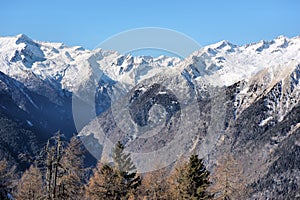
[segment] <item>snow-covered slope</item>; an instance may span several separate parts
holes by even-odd
[[[299,178],[300,174],[298,160],[300,153],[299,143],[300,103],[300,36],[289,38],[282,36],[270,41],[263,41],[243,46],[239,46],[223,41],[199,49],[184,60],[163,56],[158,57],[122,55],[115,51],[105,51],[101,49],[87,50],[81,47],[69,47],[61,43],[42,42],[33,40],[22,34],[11,37],[0,37],[0,112],[6,117],[14,118],[19,124],[35,131],[36,135],[47,133],[46,137],[58,130],[70,136],[77,131],[98,156],[104,151],[103,141],[108,139],[112,141],[123,140],[133,156],[158,150],[175,141],[176,145],[170,146],[171,153],[160,158],[165,162],[172,161],[173,157],[198,150],[201,156],[209,155],[206,160],[211,168],[225,151],[232,151],[235,157],[241,161],[248,179],[246,183],[254,185],[252,197],[258,199],[274,198],[287,193],[292,194],[291,198],[297,195],[293,188],[300,185]],[[74,108],[71,100],[80,102],[76,108],[80,111],[86,107],[88,111],[97,111],[92,115],[79,115],[80,126],[74,123]],[[147,167],[148,162],[143,159],[140,163]],[[98,130],[103,131],[102,138],[97,135]],[[159,159],[155,154],[152,159]],[[264,181],[259,180],[264,176]]]
[[[61,87],[55,89],[64,89],[72,92],[77,89],[80,85],[84,85],[94,77],[101,79],[103,74],[110,79],[133,86],[140,80],[149,76],[153,76],[156,68],[165,67],[171,67],[180,61],[178,58],[170,58],[162,56],[158,58],[146,57],[139,57],[125,56],[113,51],[103,51],[100,49],[90,50],[86,50],[81,47],[68,47],[61,43],[54,43],[34,41],[22,34],[14,37],[0,37],[0,61],[1,65],[0,70],[7,75],[27,84],[27,80],[31,73],[41,80],[46,81],[47,86]],[[34,90],[34,84],[29,87]]]
[[[30,91],[38,95],[43,96],[53,103],[62,106],[71,95],[84,94],[79,96],[85,102],[89,102],[86,91],[96,90],[96,111],[98,115],[107,109],[114,98],[120,94],[125,94],[142,82],[154,77],[158,80],[167,77],[179,77],[184,79],[194,88],[204,88],[208,85],[221,86],[228,86],[241,81],[239,92],[235,97],[236,111],[237,115],[257,100],[260,95],[267,92],[281,80],[285,88],[284,92],[291,91],[287,98],[298,98],[298,68],[300,61],[300,37],[288,38],[280,36],[270,41],[263,41],[243,46],[237,46],[225,40],[202,48],[183,60],[164,56],[154,58],[147,56],[134,57],[130,55],[121,55],[115,51],[104,51],[100,49],[86,50],[80,46],[68,47],[61,43],[55,43],[35,41],[25,35],[21,34],[13,37],[0,37],[0,71],[6,75],[21,83]],[[186,83],[175,81],[164,82],[165,86],[171,88],[186,88]],[[296,105],[297,101],[286,100],[284,106]],[[29,94],[24,94],[32,105],[36,106]],[[278,112],[283,117],[285,112],[280,108]],[[271,119],[269,115],[262,124]]]
[[[162,72],[165,67],[168,73],[172,72],[181,73],[187,77],[196,80],[203,79],[219,85],[230,85],[238,81],[251,78],[255,74],[264,69],[269,68],[283,71],[291,63],[300,61],[300,37],[291,38],[291,39],[281,36],[271,41],[263,41],[256,43],[243,46],[237,46],[225,41],[204,47],[181,62],[178,58],[171,58],[163,56],[156,58],[146,56],[134,57],[130,55],[121,55],[114,51],[104,51],[100,49],[90,50],[86,50],[79,46],[73,47],[68,47],[61,43],[54,43],[34,41],[22,34],[12,37],[0,37],[0,68],[1,72],[22,82],[26,82],[27,78],[31,72],[35,76],[42,80],[46,80],[48,85],[58,86],[71,92],[89,80],[93,73],[98,73],[97,77],[103,73],[112,80],[128,85],[132,87],[143,80]]]
[[[283,36],[280,36],[272,41],[260,41],[260,42],[243,46],[237,46],[232,44],[227,41],[222,41],[212,45],[207,46],[196,52],[180,64],[182,68],[186,70],[193,78],[203,77],[213,83],[220,85],[231,85],[236,82],[244,79],[248,80],[258,72],[266,68],[275,68],[279,70],[286,70],[285,68],[292,62],[300,62],[300,36],[289,39]],[[278,69],[279,65],[283,68]]]
[[[79,98],[85,102],[90,103],[88,91],[93,91],[92,94],[96,96],[96,111],[98,115],[107,109],[113,100],[121,94],[125,94],[138,85],[154,77],[156,81],[168,77],[174,77],[172,81],[164,82],[165,86],[171,89],[187,87],[185,82],[179,81],[185,79],[192,87],[204,90],[207,85],[222,86],[228,86],[241,81],[239,91],[235,96],[236,116],[258,99],[260,95],[265,94],[281,81],[285,88],[284,92],[289,94],[286,98],[298,99],[298,80],[300,57],[300,36],[288,39],[282,35],[271,41],[263,41],[243,46],[237,46],[225,40],[202,48],[183,60],[176,58],[162,56],[155,58],[148,56],[134,57],[130,55],[121,55],[115,51],[104,51],[100,49],[87,50],[79,46],[69,47],[61,43],[55,43],[35,41],[22,34],[13,37],[0,37],[0,71],[6,75],[23,84],[25,88],[29,91],[46,98],[53,103],[62,106],[72,94],[81,96]],[[298,100],[287,100],[281,105],[285,106],[297,105]],[[30,95],[23,92],[29,102],[32,106],[36,106]],[[281,107],[277,112],[283,117],[285,112]],[[269,116],[261,124],[265,123],[273,117]],[[22,101],[18,100],[16,104],[20,107]],[[93,93],[96,89],[96,94]]]

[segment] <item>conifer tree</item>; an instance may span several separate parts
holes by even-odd
[[[16,195],[18,200],[33,200],[42,199],[45,197],[44,190],[42,175],[41,171],[35,166],[31,165],[29,169],[25,171],[20,180],[17,187],[17,195]]]
[[[55,137],[51,138],[54,140],[51,144],[49,140],[46,147],[46,157],[44,161],[46,168],[46,173],[45,177],[46,181],[46,193],[47,199],[51,199],[76,200],[83,199],[84,193],[84,177],[85,173],[84,164],[84,151],[82,143],[79,139],[75,137],[71,138],[70,142],[66,146],[66,143],[62,141],[62,137],[59,132]]]
[[[62,140],[62,135],[58,132],[53,138],[52,146],[49,140],[46,147],[46,157],[45,161],[46,169],[46,189],[47,199],[61,199],[65,200],[82,199],[83,195],[83,183],[84,170],[83,161],[83,148],[81,142],[78,138],[73,137],[68,145]]]
[[[221,158],[218,164],[214,170],[214,172],[211,177],[212,184],[210,188],[209,187],[210,192],[214,194],[214,199],[222,200],[239,199],[246,199],[245,195],[247,194],[246,189],[246,183],[242,168],[238,161],[235,160],[232,154],[226,154],[225,156]]]
[[[116,200],[130,199],[136,194],[137,190],[141,183],[141,178],[137,175],[135,166],[134,166],[129,154],[124,153],[124,147],[119,141],[113,150],[112,157],[115,165],[103,164],[99,162],[94,172],[94,174],[89,181],[87,188],[87,197],[92,200],[101,199],[118,199]]]
[[[28,159],[28,161],[34,161],[34,165],[31,165],[29,169],[24,172],[18,184],[17,191],[15,195],[18,199],[38,199],[61,200],[80,200],[84,198],[84,176],[86,171],[84,168],[83,160],[84,156],[83,147],[81,141],[75,137],[71,138],[70,142],[65,149],[65,145],[61,138],[60,132],[47,142],[43,156]],[[0,161],[0,199],[7,200],[7,194],[11,189],[13,178],[14,168],[10,169],[6,161]],[[20,157],[22,158],[27,156],[22,154]],[[37,167],[42,167],[42,172],[41,170]]]
[[[172,199],[180,199],[180,195],[181,193],[180,191],[183,174],[186,168],[187,164],[187,163],[181,161],[177,161],[176,165],[173,170],[169,176],[169,177],[168,181],[170,186],[169,191],[171,195]]]
[[[141,187],[140,185],[139,193],[140,199],[163,200],[172,198],[171,197],[168,192],[169,186],[167,179],[168,179],[168,173],[166,169],[162,168],[163,169],[158,169],[154,171],[148,173],[143,176]]]
[[[209,177],[209,173],[203,163],[203,159],[199,159],[197,155],[192,155],[189,160],[190,161],[179,165],[175,170],[171,176],[170,180],[171,188],[171,192],[174,199],[187,199],[196,200],[207,199],[209,198],[209,194],[207,190],[210,184]]]
[[[63,170],[63,173],[60,178],[59,183],[59,198],[69,200],[74,200],[78,199],[78,200],[83,198],[84,175],[85,171],[83,161],[84,157],[84,153],[82,143],[78,138],[74,137],[72,137],[69,144],[68,145],[64,151],[61,162]]]
[[[118,174],[121,179],[120,191],[119,191],[122,198],[125,199],[129,198],[130,195],[135,195],[138,188],[141,184],[141,177],[137,175],[136,171],[136,167],[134,165],[132,161],[129,152],[127,155],[124,151],[124,147],[123,144],[119,141],[118,141],[113,151],[112,157],[114,162],[114,166]]]
[[[1,200],[5,200],[8,199],[8,195],[11,191],[14,186],[15,174],[15,166],[10,167],[6,159],[4,159],[0,161],[0,198]]]
[[[108,200],[121,199],[121,197],[119,191],[120,190],[119,185],[121,184],[121,180],[118,174],[112,166],[108,164],[103,164],[99,162],[94,170],[94,174],[89,181],[88,185],[86,189],[86,194],[87,198],[91,200],[106,199]]]

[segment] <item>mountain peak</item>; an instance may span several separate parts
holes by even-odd
[[[221,41],[216,43],[208,46],[210,48],[208,49],[221,50],[230,51],[234,48],[237,47],[237,46],[231,43],[227,40],[223,40]]]
[[[26,35],[24,34],[20,34],[15,37],[17,40],[16,39],[16,44],[25,43],[30,44],[34,44],[34,41]]]
[[[275,40],[279,40],[288,39],[287,37],[283,35],[279,35],[279,36],[275,38]]]
[[[216,43],[216,45],[219,45],[220,47],[227,46],[237,46],[233,44],[227,40],[221,40],[221,41]]]
[[[22,33],[15,36],[17,38],[24,38],[31,39],[25,34]]]

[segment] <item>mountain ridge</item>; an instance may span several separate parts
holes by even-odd
[[[1,133],[6,141],[0,140],[0,144],[8,147],[0,152],[0,156],[13,157],[14,162],[18,162],[16,158],[17,152],[23,150],[19,145],[24,145],[18,139],[25,131],[29,137],[44,138],[32,140],[32,149],[27,150],[31,155],[49,137],[59,130],[68,137],[77,132],[93,155],[100,160],[110,150],[105,141],[115,142],[120,139],[132,154],[136,165],[150,171],[146,158],[140,156],[146,153],[154,159],[170,163],[176,160],[178,156],[196,152],[204,158],[211,171],[225,152],[232,153],[242,164],[244,172],[249,178],[247,183],[251,190],[250,199],[261,199],[270,198],[285,199],[287,194],[290,198],[300,196],[299,191],[295,190],[295,185],[300,186],[300,170],[295,168],[300,149],[298,140],[300,132],[299,126],[300,118],[298,112],[300,104],[300,37],[289,38],[282,36],[270,41],[261,41],[248,45],[238,46],[225,41],[203,47],[183,60],[164,56],[157,57],[122,55],[113,50],[105,51],[101,49],[87,50],[79,46],[68,47],[61,43],[41,42],[33,40],[22,34],[14,37],[0,37],[0,101],[1,123],[14,119],[10,130],[3,129]],[[8,143],[11,132],[13,142]],[[159,151],[161,156],[154,154]],[[5,151],[16,148],[11,152]]]

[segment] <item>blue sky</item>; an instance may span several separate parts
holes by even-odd
[[[158,1],[154,0],[150,1],[137,1],[133,0],[121,1],[112,0],[106,1],[96,1],[91,0],[79,1],[74,0],[70,1],[66,0],[57,1],[25,0],[2,0],[0,10],[0,35],[5,36],[23,33],[34,39],[44,41],[53,41],[62,42],[68,45],[80,45],[91,50],[98,44],[109,37],[120,32],[130,29],[144,27],[161,27],[175,30],[183,33],[193,38],[201,45],[206,45],[214,43],[224,39],[228,40],[233,43],[240,45],[261,40],[269,40],[281,35],[292,37],[300,34],[300,1],[294,0],[269,0],[235,1],[231,0],[223,1],[219,0],[203,1],[199,0],[191,1]]]

